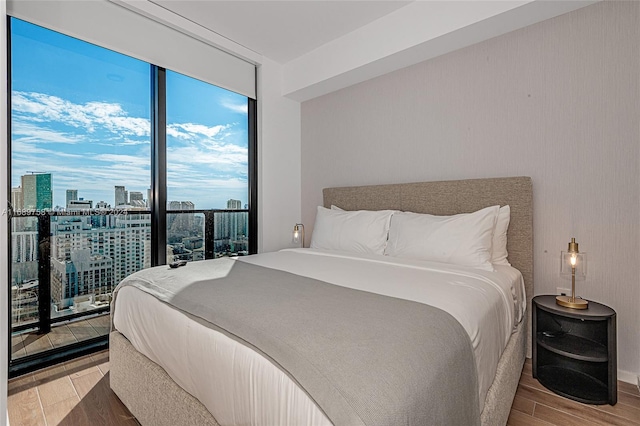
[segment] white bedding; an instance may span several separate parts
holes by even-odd
[[[283,372],[260,354],[219,332],[202,325],[151,296],[132,287],[125,287],[119,292],[114,313],[114,325],[139,351],[164,368],[173,380],[203,403],[220,424],[287,425],[328,425],[332,424],[304,391]],[[332,252],[310,249],[293,249],[238,258],[238,260],[285,271],[352,288],[425,303],[446,310],[459,321],[470,336],[478,369],[479,399],[482,411],[487,391],[492,382],[500,356],[512,332],[523,317],[526,297],[521,273],[510,266],[495,265],[495,272],[441,263],[392,258],[387,256]]]

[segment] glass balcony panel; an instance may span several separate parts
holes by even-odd
[[[115,286],[124,278],[134,272],[150,266],[151,232],[149,212],[123,210],[117,214],[91,214],[89,210],[78,214],[55,212],[33,217],[12,217],[12,262],[11,266],[12,288],[12,360],[29,355],[108,334],[108,311]],[[41,265],[49,270],[50,288],[50,316],[51,332],[41,333],[39,311],[42,296],[38,270]],[[38,221],[45,217],[50,223],[49,241],[38,235]],[[49,256],[45,258],[41,249],[47,244]],[[136,250],[123,250],[129,246],[135,246]]]
[[[249,251],[248,228],[248,211],[216,211],[214,214],[214,257],[248,255]]]
[[[16,217],[11,220],[11,251],[12,255],[11,268],[11,319],[13,327],[24,326],[35,323],[39,320],[38,301],[38,234],[37,219],[33,217]]]
[[[188,261],[196,261],[205,259],[205,246],[204,242],[205,234],[205,215],[202,213],[167,213],[167,263],[183,260]]]

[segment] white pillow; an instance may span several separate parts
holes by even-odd
[[[333,210],[318,206],[310,247],[318,249],[348,251],[362,253],[384,254],[388,235],[390,219],[394,211],[389,210],[377,211],[351,211]]]
[[[405,212],[395,213],[392,218],[389,233],[389,239],[385,253],[390,256],[443,262],[475,267],[487,270],[494,271],[491,263],[492,255],[492,238],[500,206],[495,205],[472,213],[449,216],[438,216]]]
[[[492,258],[491,263],[498,265],[502,265],[511,266],[507,259],[508,255],[507,248],[507,232],[510,221],[510,208],[509,204],[504,206],[500,207],[492,240]]]

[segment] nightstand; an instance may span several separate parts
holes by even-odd
[[[587,309],[581,310],[566,308],[556,304],[554,294],[533,297],[532,326],[532,374],[542,385],[558,394],[583,403],[616,405],[617,399],[617,356],[616,333],[616,312],[609,307],[596,302],[590,301]]]

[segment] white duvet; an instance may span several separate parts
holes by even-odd
[[[151,296],[132,287],[124,287],[119,291],[114,312],[114,325],[132,344],[139,351],[164,368],[174,381],[202,402],[221,425],[249,424],[254,425],[328,425],[332,424],[304,391],[283,372],[260,354],[219,332],[206,327]],[[442,263],[393,258],[386,256],[333,252],[310,249],[292,249],[240,258],[236,260],[306,276],[334,284],[389,296],[421,302],[445,310],[458,320],[470,336],[477,365],[480,408],[482,412],[487,391],[493,381],[499,359],[512,332],[522,319],[525,308],[524,284],[520,272],[509,266],[496,266],[494,272]]]

